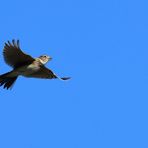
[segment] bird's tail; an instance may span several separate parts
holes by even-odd
[[[0,75],[0,86],[2,86],[7,89],[12,88],[12,87],[18,76],[10,77],[11,72],[7,72],[9,73],[6,73],[2,75]]]

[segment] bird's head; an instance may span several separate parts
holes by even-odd
[[[39,61],[43,64],[45,64],[49,61],[53,59],[50,57],[51,56],[46,55],[40,55],[42,56],[38,57]]]

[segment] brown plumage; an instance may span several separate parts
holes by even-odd
[[[34,78],[53,79],[67,80],[70,78],[68,77],[61,78],[59,77],[49,69],[44,66],[50,59],[51,61],[51,57],[47,56],[48,55],[43,55],[37,58],[34,58],[29,55],[25,54],[20,48],[19,41],[18,39],[16,43],[13,39],[11,44],[9,41],[6,43],[5,44],[3,52],[4,59],[7,64],[12,67],[13,67],[13,70],[0,76],[0,86],[5,86],[3,87],[7,89],[11,88],[18,77],[20,75],[27,77]]]

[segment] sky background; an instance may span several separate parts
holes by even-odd
[[[45,53],[49,55],[54,59],[46,65],[60,76],[70,76],[73,78],[66,82],[55,80],[51,80],[29,79],[20,77],[15,84],[12,90],[5,90],[0,87],[0,147],[3,148],[148,148],[148,8],[148,2],[145,0],[84,0],[26,0],[22,1],[18,0],[0,0],[0,48],[2,53],[3,49],[4,44],[7,40],[20,39],[21,49],[35,58]],[[2,74],[12,69],[4,63],[2,54],[1,53],[0,58],[0,73]]]

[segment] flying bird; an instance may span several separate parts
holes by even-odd
[[[7,44],[6,42],[3,51],[3,53],[4,59],[7,64],[13,68],[13,70],[4,74],[0,75],[0,86],[2,86],[6,89],[12,88],[13,85],[19,76],[22,76],[30,78],[36,78],[49,79],[53,79],[68,80],[69,78],[70,77],[65,77],[61,78],[56,75],[53,71],[45,67],[45,64],[52,59],[50,56],[46,55],[42,55],[37,58],[34,58],[29,55],[24,53],[21,49],[19,44],[19,40],[15,41],[16,40],[12,40],[12,42],[11,44],[8,40]]]

